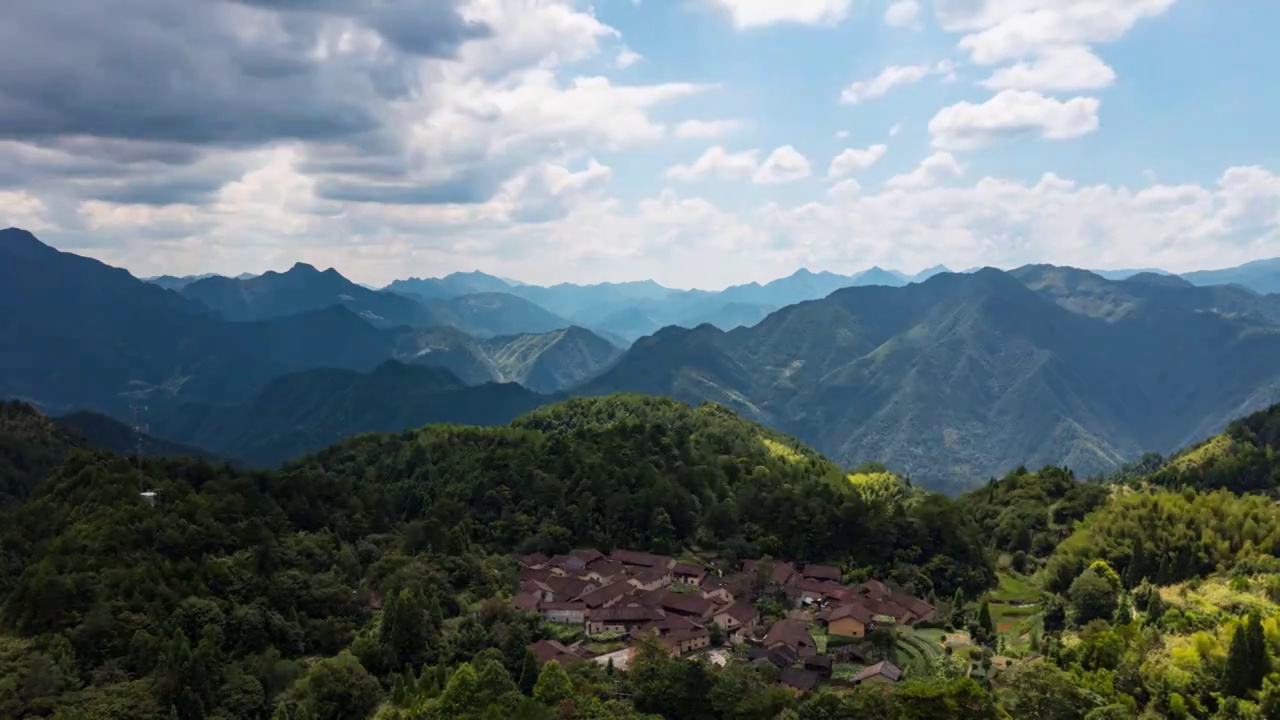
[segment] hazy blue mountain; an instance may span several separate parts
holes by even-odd
[[[212,277],[190,283],[181,289],[182,294],[215,310],[228,320],[241,321],[262,320],[341,305],[374,324],[386,326],[409,325],[421,327],[448,324],[450,318],[412,299],[395,293],[370,290],[350,281],[332,268],[322,272],[309,264],[298,263],[284,273],[270,271],[259,276],[242,280],[222,277]]]
[[[386,286],[383,290],[426,298],[448,299],[468,294],[511,291],[513,284],[500,278],[477,271],[453,273],[442,278],[419,278],[413,277],[402,280],[397,280]]]
[[[1231,268],[1184,273],[1180,276],[1196,285],[1212,285],[1237,284],[1263,294],[1280,293],[1280,257],[1255,261]]]
[[[879,267],[873,267],[855,275],[852,279],[850,286],[871,286],[875,285],[893,287],[900,287],[906,285],[910,280],[900,272],[896,271],[883,269]]]
[[[196,281],[218,276],[215,274],[210,273],[197,275],[179,276],[166,275],[143,278],[146,282],[151,283],[166,289],[178,291],[190,284]]]
[[[598,335],[580,327],[572,327],[541,334],[527,334],[479,339],[450,326],[415,332],[403,337],[395,355],[406,362],[444,367],[469,385],[490,382],[515,382],[537,392],[552,393],[580,383],[600,373],[622,354],[621,349]]]
[[[468,386],[447,369],[388,361],[366,373],[335,369],[314,369],[281,376],[250,400],[236,405],[188,404],[172,406],[152,420],[153,431],[169,438],[211,450],[223,456],[235,458],[255,466],[269,467],[364,432],[398,432],[428,424],[449,423],[472,425],[500,425],[558,398],[536,393],[514,383]]]
[[[1240,298],[1200,293],[1203,288],[1172,287],[1157,275],[1117,284],[1079,270],[1060,276],[1021,268],[1022,278],[990,268],[970,274],[942,274],[908,287],[856,287],[839,290],[823,299],[784,307],[753,327],[724,332],[707,324],[693,329],[667,328],[638,341],[607,372],[574,390],[585,395],[629,391],[667,395],[691,402],[713,400],[806,441],[848,465],[877,460],[932,487],[968,487],[1019,465],[1068,464],[1082,474],[1110,469],[1148,449],[1171,450],[1220,429],[1229,419],[1280,400],[1280,329]]]
[[[922,282],[938,274],[954,272],[941,263],[923,270],[910,277],[910,282]]]
[[[437,324],[452,325],[478,337],[489,337],[530,333],[539,334],[571,327],[574,323],[510,292],[483,292],[457,296],[446,300],[424,301],[426,305],[434,310],[437,317],[444,317],[447,321]]]

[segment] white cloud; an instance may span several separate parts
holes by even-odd
[[[695,119],[681,122],[675,126],[674,134],[677,138],[688,139],[712,139],[724,136],[740,128],[741,122],[734,120],[714,120],[708,121]]]
[[[712,146],[691,165],[677,165],[667,169],[666,177],[687,182],[697,180],[712,175],[725,179],[745,179],[751,177],[756,171],[759,165],[758,150],[749,150],[736,153],[730,153],[720,146]]]
[[[1118,40],[1142,20],[1159,16],[1174,4],[1174,0],[944,0],[938,4],[938,16],[945,29],[972,31],[960,40],[959,46],[969,52],[973,61],[979,64],[991,64],[1018,58],[1056,46],[1091,44]]]
[[[888,133],[890,137],[894,137],[898,135],[902,128],[902,123],[896,123],[889,129]]]
[[[949,179],[960,177],[964,172],[963,168],[950,153],[941,151],[933,154],[921,161],[915,169],[908,173],[893,176],[886,183],[886,187],[900,189],[910,188],[915,189],[925,188],[936,185]]]
[[[1112,84],[1116,77],[1115,72],[1085,46],[1065,46],[1058,48],[1052,48],[1038,55],[1032,63],[1022,62],[998,70],[989,78],[981,83],[985,87],[995,90],[1077,91],[1103,88]]]
[[[781,184],[794,182],[807,177],[811,174],[811,168],[807,159],[790,145],[786,145],[775,149],[758,169],[753,178],[754,182],[758,184]]]
[[[947,78],[954,78],[954,66],[948,59],[932,65],[887,66],[879,74],[872,78],[853,82],[842,91],[840,99],[841,104],[852,105],[883,96],[897,86],[913,84],[933,74],[939,74]]]
[[[828,197],[837,200],[847,200],[856,196],[860,193],[862,188],[860,183],[854,179],[850,178],[841,181],[833,185],[826,193]]]
[[[1063,102],[1033,91],[1005,90],[981,104],[962,102],[942,109],[933,117],[928,126],[935,147],[951,150],[971,150],[1011,137],[1031,134],[1047,139],[1069,139],[1092,132],[1099,127],[1098,113],[1099,103],[1096,98],[1078,97]]]
[[[920,25],[921,7],[918,0],[896,0],[886,7],[883,18],[886,25],[902,28],[918,28]]]
[[[846,149],[838,155],[831,161],[828,172],[829,178],[839,178],[870,167],[883,157],[887,151],[887,146],[883,144],[877,144],[864,149]]]
[[[847,17],[853,0],[703,0],[710,6],[728,14],[734,26],[740,30],[780,23],[789,23],[814,25],[839,23]]]
[[[643,60],[643,56],[627,48],[623,48],[618,54],[615,60],[615,66],[620,69],[626,69]]]
[[[46,215],[48,209],[41,199],[22,190],[10,191],[0,190],[0,228],[19,227],[33,232],[41,230],[47,226]]]
[[[835,133],[835,139],[840,140],[847,139],[850,135],[849,131],[845,130],[840,130]]]

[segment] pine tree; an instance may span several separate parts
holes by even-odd
[[[1246,695],[1251,688],[1254,672],[1250,655],[1249,641],[1244,622],[1236,625],[1228,652],[1224,673],[1223,686],[1224,691],[1230,696],[1239,697]]]
[[[985,597],[980,605],[977,622],[983,636],[982,641],[988,643],[995,639],[996,635],[994,623],[990,613],[988,602]]]
[[[964,608],[965,600],[963,589],[957,588],[952,600],[950,612],[950,623],[954,628],[959,629],[963,628],[966,624],[967,620]]]
[[[553,707],[573,694],[572,684],[567,674],[557,661],[553,660],[543,665],[533,692],[534,699]]]
[[[1264,631],[1260,617],[1256,614],[1251,614],[1247,621],[1246,635],[1250,661],[1250,689],[1261,689],[1264,680],[1271,670],[1271,665]]]
[[[534,687],[537,681],[539,670],[537,660],[531,650],[526,650],[523,661],[519,682],[520,691],[527,696],[532,697]]]

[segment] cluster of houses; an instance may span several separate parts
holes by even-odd
[[[821,654],[809,628],[812,621],[825,626],[828,636],[860,639],[880,625],[909,625],[934,619],[937,610],[926,602],[874,580],[856,585],[843,585],[839,568],[812,563],[747,560],[731,570],[678,561],[673,557],[619,549],[607,555],[592,548],[549,557],[540,553],[521,557],[520,585],[511,602],[520,609],[537,612],[550,622],[580,626],[586,636],[616,638],[627,644],[645,634],[654,635],[675,657],[706,651],[711,645],[713,627],[728,645],[748,645],[745,661],[775,665],[781,684],[805,692],[832,675],[834,656]],[[530,647],[541,662],[626,661],[626,651],[593,657],[580,643],[569,645],[545,639]],[[763,593],[786,598],[793,604],[786,617],[764,627],[754,602]],[[901,672],[889,662],[879,662],[864,669],[852,682],[897,682]]]

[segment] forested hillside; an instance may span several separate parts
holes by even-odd
[[[276,472],[248,472],[196,460],[144,459],[140,470],[132,460],[66,443],[37,412],[9,413],[3,428],[5,473],[40,474],[35,494],[0,517],[0,588],[4,634],[0,636],[0,716],[136,718],[268,717],[280,707],[314,710],[313,718],[362,717],[390,693],[396,673],[427,664],[447,678],[465,661],[491,658],[518,680],[526,646],[548,631],[534,618],[483,599],[501,597],[515,582],[511,551],[556,552],[587,544],[675,552],[694,546],[746,557],[762,552],[824,559],[897,577],[922,591],[975,593],[993,581],[986,554],[959,506],[937,495],[897,504],[865,500],[830,460],[713,405],[695,410],[674,402],[632,396],[570,401],[538,411],[505,428],[430,427],[397,435],[360,437]],[[413,637],[407,639],[373,599],[398,597],[415,608]],[[754,684],[779,709],[794,702],[774,693],[764,681],[740,673],[737,680],[709,676],[701,682]],[[535,700],[510,698],[529,717],[544,717]],[[660,707],[669,701],[654,697],[635,706]]]

